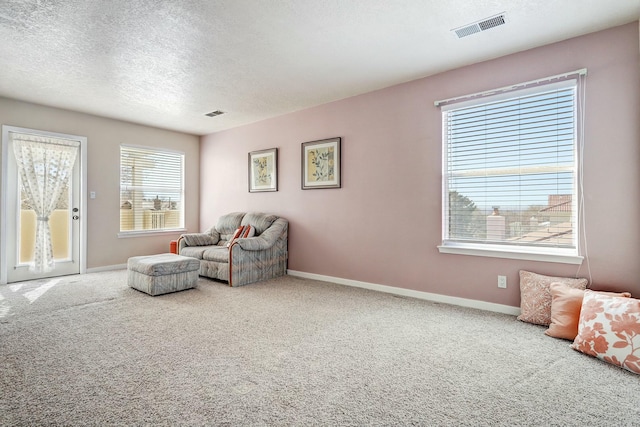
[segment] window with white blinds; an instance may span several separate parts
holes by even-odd
[[[121,235],[134,234],[180,229],[184,228],[184,154],[179,152],[164,150],[121,145],[120,154],[120,229]]]
[[[578,120],[577,79],[562,81],[459,103],[442,106],[444,155],[443,164],[443,247],[459,246],[502,251],[517,251],[577,255],[578,193],[577,179],[578,175],[577,146]]]

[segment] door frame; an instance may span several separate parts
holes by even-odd
[[[87,202],[86,198],[87,180],[87,137],[81,136],[6,125],[2,125],[2,173],[0,179],[0,285],[7,284],[8,276],[7,239],[7,189],[8,158],[9,132],[25,133],[57,138],[76,140],[80,142],[80,152],[77,161],[80,161],[80,175],[79,192],[80,204],[79,233],[79,264],[80,274],[86,274],[87,226]]]

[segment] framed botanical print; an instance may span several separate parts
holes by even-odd
[[[302,143],[302,189],[341,188],[341,137],[333,138]]]
[[[272,148],[272,149],[250,152],[248,159],[248,172],[249,192],[262,192],[277,191],[277,160],[278,148]]]

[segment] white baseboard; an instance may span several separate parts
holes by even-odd
[[[287,270],[287,274],[296,277],[304,278],[334,283],[342,285],[355,287],[404,296],[425,300],[471,308],[507,314],[516,316],[520,314],[520,308],[511,306],[464,298],[450,296],[413,290],[378,284],[310,273],[293,270]],[[86,273],[94,273],[106,271],[119,270],[128,268],[126,263],[116,265],[88,268]]]
[[[367,289],[404,296],[436,302],[489,311],[512,315],[516,316],[520,314],[520,308],[511,306],[482,301],[425,292],[377,284],[346,279],[292,270],[287,270],[287,274],[297,277],[311,279]]]
[[[117,264],[119,265],[101,266],[103,267],[88,268],[85,273],[94,273],[108,271],[116,270],[127,269],[127,264]]]

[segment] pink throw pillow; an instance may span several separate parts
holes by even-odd
[[[551,321],[549,327],[544,333],[548,335],[557,338],[574,340],[578,333],[578,324],[585,290],[572,288],[560,283],[553,282],[550,286],[550,291],[552,296],[551,313]],[[602,292],[597,292],[601,294],[630,298],[631,294],[627,292],[620,293]]]
[[[230,247],[234,240],[240,237],[244,231],[246,226],[240,226],[234,233],[232,237],[229,240],[226,245],[228,247]]]
[[[254,236],[255,234],[255,227],[250,225],[247,225],[243,231],[241,237],[244,238],[249,238]]]

